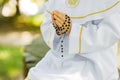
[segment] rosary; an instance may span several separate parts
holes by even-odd
[[[56,30],[57,35],[67,34],[65,33],[69,32],[71,25],[71,20],[69,16],[67,15],[65,15],[65,20],[63,24],[61,25],[63,26],[55,26],[53,22],[53,25]]]

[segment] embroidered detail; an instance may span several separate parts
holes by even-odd
[[[50,35],[48,40],[48,44],[50,47],[50,42],[52,34],[52,25],[50,28]]]
[[[25,80],[32,80],[30,78],[26,78]]]
[[[113,8],[119,4],[120,2],[120,0],[118,0],[116,3],[109,7],[105,9],[91,13],[87,14],[83,16],[71,16],[72,19],[80,19],[84,18],[97,14],[105,12]]]
[[[78,52],[80,55],[82,48],[82,36],[83,30],[83,26],[81,26],[80,34],[79,39],[79,47]]]
[[[116,6],[120,3],[120,0],[119,0],[111,6],[105,9],[91,13],[81,16],[69,16],[73,19],[81,19],[94,15],[105,12],[110,10]],[[47,12],[51,14],[51,13],[48,9]]]
[[[80,0],[66,0],[66,5],[67,3],[68,7],[75,7],[79,4]]]

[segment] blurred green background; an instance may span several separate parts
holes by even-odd
[[[37,37],[41,37],[40,30],[40,26],[42,22],[44,19],[43,15],[38,11],[42,8],[40,7],[48,0],[0,0],[0,80],[23,80],[24,78],[24,66],[25,64],[23,60],[24,60],[23,54],[24,56],[25,47],[29,45],[30,47],[28,51],[32,50],[33,51],[38,51],[35,49],[37,48],[39,48],[35,40],[34,48],[31,48],[33,45],[30,45],[33,40],[39,38]],[[116,54],[118,55],[119,62],[120,60],[120,54]],[[39,45],[44,46],[44,43],[43,45],[39,44]],[[120,42],[119,45],[117,46],[120,46]],[[39,41],[38,39],[37,41]],[[46,47],[42,47],[44,48]],[[48,49],[47,47],[46,49]],[[45,49],[41,49],[43,50]],[[119,48],[118,50],[120,50]],[[35,47],[36,45],[36,48]]]
[[[41,7],[46,1],[47,0],[0,0],[0,80],[23,80],[24,76],[24,64],[25,64],[23,60],[23,55],[25,46],[30,44],[33,40],[39,37],[40,37],[40,26],[44,18],[42,14],[39,11]]]

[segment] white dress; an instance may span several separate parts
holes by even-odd
[[[88,15],[87,17],[76,20],[73,19],[72,28],[70,34],[70,35],[63,34],[63,35],[58,36],[55,31],[54,27],[53,27],[50,14],[46,12],[44,13],[45,17],[44,23],[42,24],[41,29],[42,34],[47,45],[51,48],[43,59],[34,67],[30,69],[27,77],[26,80],[118,80],[119,78],[117,67],[116,55],[116,43],[120,38],[120,15],[118,12],[119,7],[116,3],[116,5],[117,6],[111,7],[111,9],[105,12],[97,13],[93,15]],[[100,7],[90,10],[86,7],[87,6],[81,8],[79,7],[80,3],[79,3],[78,7],[73,7],[73,6],[69,4],[69,8],[67,3],[64,2],[68,0],[59,0],[61,1],[53,0],[49,0],[45,7],[47,7],[44,9],[51,11],[55,10],[59,10],[68,14],[71,16],[80,15],[77,13],[80,13],[79,10],[81,10],[81,16],[83,14],[84,15],[83,11],[80,9],[83,9],[86,15],[87,12],[94,11],[99,10]],[[105,1],[109,1],[109,5],[115,5],[114,3],[118,1],[119,0],[111,0],[111,2],[108,0]],[[100,2],[96,0],[91,4],[99,4]],[[100,10],[107,6],[108,8],[108,5],[103,5],[101,9]],[[85,4],[84,0],[81,0],[81,4],[82,2],[83,1],[83,6]],[[101,0],[101,3],[103,3],[107,4],[104,2],[105,0]],[[88,5],[93,6],[89,4],[89,1],[93,1],[92,0],[88,0],[88,4]],[[76,13],[75,10],[78,10]],[[86,9],[88,9],[88,10],[84,10]]]

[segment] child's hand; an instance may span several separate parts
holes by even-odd
[[[57,11],[53,11],[52,14],[52,18],[53,24],[55,28],[57,33],[60,34],[60,35],[65,33],[69,35],[72,25],[71,20],[71,18],[64,13]]]

